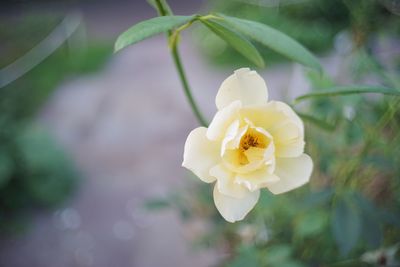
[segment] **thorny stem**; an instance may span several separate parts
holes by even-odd
[[[207,122],[200,111],[193,97],[181,60],[178,49],[177,43],[177,39],[180,31],[189,26],[192,23],[183,25],[186,26],[173,34],[170,30],[168,33],[168,37],[170,45],[172,57],[180,79],[184,90],[184,92],[193,112],[201,125],[207,127],[208,123]],[[162,1],[156,0],[156,6],[158,11],[161,16],[167,15],[167,8],[163,6]]]

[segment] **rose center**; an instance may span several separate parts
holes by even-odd
[[[251,147],[265,148],[267,146],[259,136],[246,133],[242,138],[240,142],[240,149],[246,151],[244,150],[248,150]]]
[[[250,163],[249,154],[245,152],[249,151],[251,148],[260,149],[265,149],[269,143],[269,139],[263,134],[254,129],[249,129],[242,137],[240,141],[238,155],[238,161],[240,165],[245,165],[249,163]]]

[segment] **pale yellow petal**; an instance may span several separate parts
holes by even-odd
[[[208,139],[217,141],[218,140],[222,140],[224,137],[228,128],[233,122],[239,118],[239,111],[241,107],[241,102],[239,101],[235,101],[223,109],[219,110],[214,117],[209,126],[206,134]]]
[[[210,175],[211,175],[217,179],[217,181],[216,185],[218,188],[219,192],[220,192],[228,196],[239,198],[243,198],[248,192],[248,189],[241,185],[237,183],[235,183],[235,174],[220,164],[213,167],[210,171]]]
[[[313,167],[313,163],[311,158],[306,154],[302,154],[301,156],[294,158],[276,158],[276,164],[275,175],[280,178],[279,182],[268,185],[268,189],[275,194],[279,194],[284,193],[299,187],[305,184],[309,181],[312,171]]]
[[[246,126],[240,128],[237,133],[235,137],[230,141],[227,143],[226,148],[226,149],[230,149],[230,150],[239,148],[240,143],[241,139],[247,131],[248,129],[248,125],[244,125]]]
[[[263,165],[264,161],[261,159],[262,160],[257,160],[256,156],[257,152],[251,153],[252,154],[250,155],[255,157],[251,159],[255,161],[250,162],[244,154],[240,152],[241,151],[237,149],[235,150],[226,150],[222,159],[225,167],[231,171],[235,173],[246,173],[251,172],[258,169]]]
[[[296,157],[301,155],[304,151],[304,126],[302,121],[294,111],[285,103],[277,101],[272,101],[265,105],[259,106],[244,107],[241,111],[241,116],[247,120],[251,121],[255,125],[264,129],[272,135],[275,146],[275,155],[278,157]]]
[[[219,110],[223,109],[231,103],[238,100],[241,101],[244,106],[251,105],[265,104],[268,100],[268,91],[265,82],[262,78],[256,71],[252,71],[248,68],[242,68],[237,70],[222,83],[217,94],[216,99],[216,105]]]
[[[225,136],[222,142],[221,146],[220,155],[223,156],[226,149],[229,143],[235,139],[238,133],[239,129],[239,120],[235,120],[228,128],[225,134]]]
[[[219,192],[217,185],[216,185],[213,192],[214,200],[216,206],[218,210],[224,219],[229,222],[233,223],[233,222],[242,220],[250,211],[254,207],[257,202],[259,198],[260,192],[259,190],[252,192],[249,191],[243,198],[236,198],[225,195]]]
[[[244,153],[250,163],[263,162],[265,158],[265,155],[266,149],[263,148],[251,147],[244,152]]]
[[[305,144],[303,135],[301,131],[297,125],[292,121],[288,120],[276,126],[272,131],[275,138],[274,140],[276,151],[275,153],[277,157],[297,157],[303,153]]]
[[[184,149],[184,153],[182,166],[192,171],[196,175],[204,182],[209,183],[215,181],[215,178],[209,174],[210,169],[217,164],[221,159],[219,155],[219,143],[214,141],[207,140],[206,133],[207,129],[204,127],[200,127],[193,130],[189,135],[186,141]]]
[[[240,112],[242,117],[247,119],[252,122],[255,126],[264,128],[267,131],[275,138],[272,132],[276,126],[278,126],[288,120],[293,122],[299,129],[300,134],[304,136],[304,126],[302,120],[298,116],[292,109],[291,107],[286,104],[282,102],[276,101],[271,101],[264,105],[255,105],[251,106],[243,107]]]
[[[268,168],[267,166],[265,167],[260,169],[246,174],[237,174],[235,178],[235,180],[238,184],[243,185],[248,189],[251,191],[254,191],[268,186],[269,185],[279,182],[280,178],[275,175],[270,173]]]

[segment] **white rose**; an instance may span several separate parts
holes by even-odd
[[[191,171],[207,184],[216,181],[213,193],[215,205],[220,213],[227,221],[232,222],[242,220],[255,205],[259,197],[261,188],[266,188],[274,194],[278,194],[286,192],[301,186],[308,182],[313,168],[312,159],[304,153],[304,126],[297,114],[286,103],[275,101],[268,102],[268,93],[265,81],[255,72],[245,67],[236,71],[222,83],[216,97],[216,104],[218,111],[208,128],[200,127],[193,130],[186,140],[182,165]]]

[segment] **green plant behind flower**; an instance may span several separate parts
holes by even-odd
[[[178,209],[185,220],[203,219],[212,221],[212,228],[199,241],[206,246],[224,244],[230,256],[223,266],[364,266],[360,257],[370,250],[395,244],[400,239],[400,186],[398,178],[400,174],[400,139],[399,106],[400,84],[398,80],[398,69],[389,69],[381,64],[365,46],[365,39],[354,39],[354,52],[348,58],[356,63],[364,54],[362,68],[356,69],[346,68],[353,83],[349,85],[340,84],[325,73],[314,55],[292,38],[270,25],[217,13],[203,15],[175,16],[164,0],[149,1],[157,8],[160,16],[134,25],[116,40],[115,51],[166,31],[172,56],[188,100],[200,124],[207,125],[192,94],[178,50],[180,33],[196,23],[200,23],[248,60],[261,67],[264,61],[258,48],[264,46],[311,69],[309,77],[313,92],[297,97],[293,102],[293,108],[300,101],[310,100],[310,105],[300,115],[307,123],[309,153],[315,161],[316,169],[309,186],[281,196],[275,196],[264,191],[260,197],[259,203],[243,222],[228,224],[220,218],[213,207],[211,193],[204,185],[169,199],[160,199],[147,206],[156,208],[173,207]],[[377,77],[377,85],[364,85],[361,76]],[[365,5],[360,1],[354,1],[356,5]],[[193,196],[196,189],[197,199]],[[329,10],[335,15],[336,10]]]

